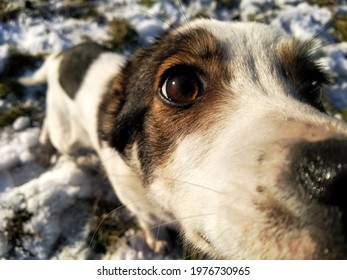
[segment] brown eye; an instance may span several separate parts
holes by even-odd
[[[187,105],[193,103],[201,94],[201,83],[198,77],[193,72],[189,71],[183,71],[179,74],[177,70],[169,75],[168,75],[163,84],[161,88],[161,94],[166,100],[175,105]]]

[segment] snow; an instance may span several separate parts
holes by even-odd
[[[26,117],[20,117],[12,125],[0,130],[0,258],[25,259],[77,259],[100,258],[127,259],[176,258],[178,253],[159,257],[147,249],[142,232],[130,228],[122,239],[121,245],[107,247],[106,252],[96,253],[89,245],[92,235],[97,228],[95,209],[98,200],[105,204],[118,205],[112,190],[101,171],[96,173],[82,165],[75,159],[57,155],[52,158],[50,166],[46,167],[39,164],[36,151],[39,144],[40,125]],[[151,42],[172,24],[181,23],[200,14],[208,14],[219,19],[230,20],[238,17],[245,20],[256,14],[264,15],[269,19],[270,23],[281,28],[286,32],[305,39],[315,37],[318,33],[322,44],[320,61],[334,77],[334,84],[328,87],[328,97],[337,108],[347,108],[347,44],[334,41],[331,29],[325,26],[333,17],[332,10],[310,5],[306,2],[293,0],[242,0],[239,7],[224,7],[215,1],[204,0],[196,1],[184,1],[178,6],[179,1],[159,1],[150,8],[138,5],[136,1],[106,0],[96,2],[98,10],[108,21],[119,17],[128,19],[136,29],[139,35],[139,44],[143,45]],[[66,18],[57,12],[55,16],[37,17],[23,12],[17,20],[0,24],[0,72],[9,54],[10,47],[34,54],[58,51],[79,43],[87,36],[96,41],[103,42],[108,39],[107,24],[87,19]],[[19,224],[16,230],[21,233],[15,244],[9,236],[10,222],[18,221],[18,216],[24,219],[27,212],[31,215],[29,219]],[[98,166],[98,161],[94,156],[87,155],[89,167]],[[58,11],[63,6],[59,0],[49,2],[54,11]],[[346,1],[339,1],[342,5],[334,7],[336,11],[346,10]],[[8,106],[8,102],[0,99],[0,108]],[[129,214],[123,208],[120,212]],[[27,101],[36,104],[33,100]]]
[[[20,117],[18,118],[17,118],[13,124],[13,128],[15,131],[19,131],[24,129],[28,127],[30,123],[30,118],[28,117]]]
[[[332,12],[326,8],[320,8],[315,6],[311,6],[306,3],[302,3],[294,7],[291,7],[283,11],[279,12],[278,17],[272,21],[272,24],[281,28],[287,32],[288,34],[292,34],[299,39],[308,40],[315,37],[318,34],[320,34],[320,38],[328,36],[325,31],[326,26],[332,18]]]
[[[7,44],[3,44],[1,45],[0,46],[0,71],[2,71],[4,66],[4,62],[5,62],[7,55],[8,57],[9,45]]]

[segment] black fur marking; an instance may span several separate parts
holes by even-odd
[[[86,73],[93,61],[97,59],[102,53],[107,51],[107,49],[95,43],[84,43],[62,52],[63,53],[59,54],[63,56],[59,69],[59,82],[62,87],[69,97],[73,99],[78,91],[82,83]]]
[[[137,61],[136,57],[133,61],[128,63],[122,71],[122,73],[114,79],[99,108],[98,119],[98,130],[99,138],[107,142],[112,147],[116,148],[119,152],[123,153],[127,145],[133,142],[132,140],[136,133],[142,129],[143,120],[151,99],[151,94],[152,88],[147,88],[148,83],[141,84],[139,81],[143,80],[143,73],[139,70],[137,65],[141,64],[141,60]],[[146,67],[141,67],[146,74]],[[118,78],[123,77],[122,80]]]

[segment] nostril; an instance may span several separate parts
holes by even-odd
[[[342,209],[346,210],[347,208],[347,188],[346,184],[347,180],[347,171],[345,166],[345,169],[341,169],[341,172],[338,172],[333,179],[331,183],[332,187],[331,198],[330,203],[337,206]]]
[[[298,144],[292,149],[291,154],[290,180],[295,183],[300,194],[309,199],[307,211],[315,213],[311,222],[319,221],[317,225],[332,232],[334,239],[347,245],[347,139],[330,139],[328,140],[311,143],[305,142]],[[330,224],[331,226],[325,227]],[[326,213],[332,213],[331,215]]]
[[[292,167],[292,173],[296,181],[304,191],[309,198],[316,199],[324,203],[340,207],[341,208],[346,209],[347,193],[347,141],[338,139],[330,139],[328,140],[312,143],[305,142],[297,145],[293,150]]]

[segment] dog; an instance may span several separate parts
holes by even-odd
[[[145,233],[147,244],[158,253],[169,247],[169,230],[177,227],[185,241],[213,258],[224,259],[344,259],[347,255],[347,195],[347,125],[325,112],[321,98],[325,84],[329,83],[329,77],[314,59],[314,41],[300,41],[269,25],[257,23],[225,22],[209,19],[198,19],[166,32],[150,46],[137,50],[129,59],[93,43],[82,44],[49,57],[40,69],[31,77],[23,77],[20,82],[26,85],[47,82],[47,110],[40,140],[43,146],[53,145],[61,154],[69,154],[78,147],[92,147],[99,156],[118,197],[135,216]]]

